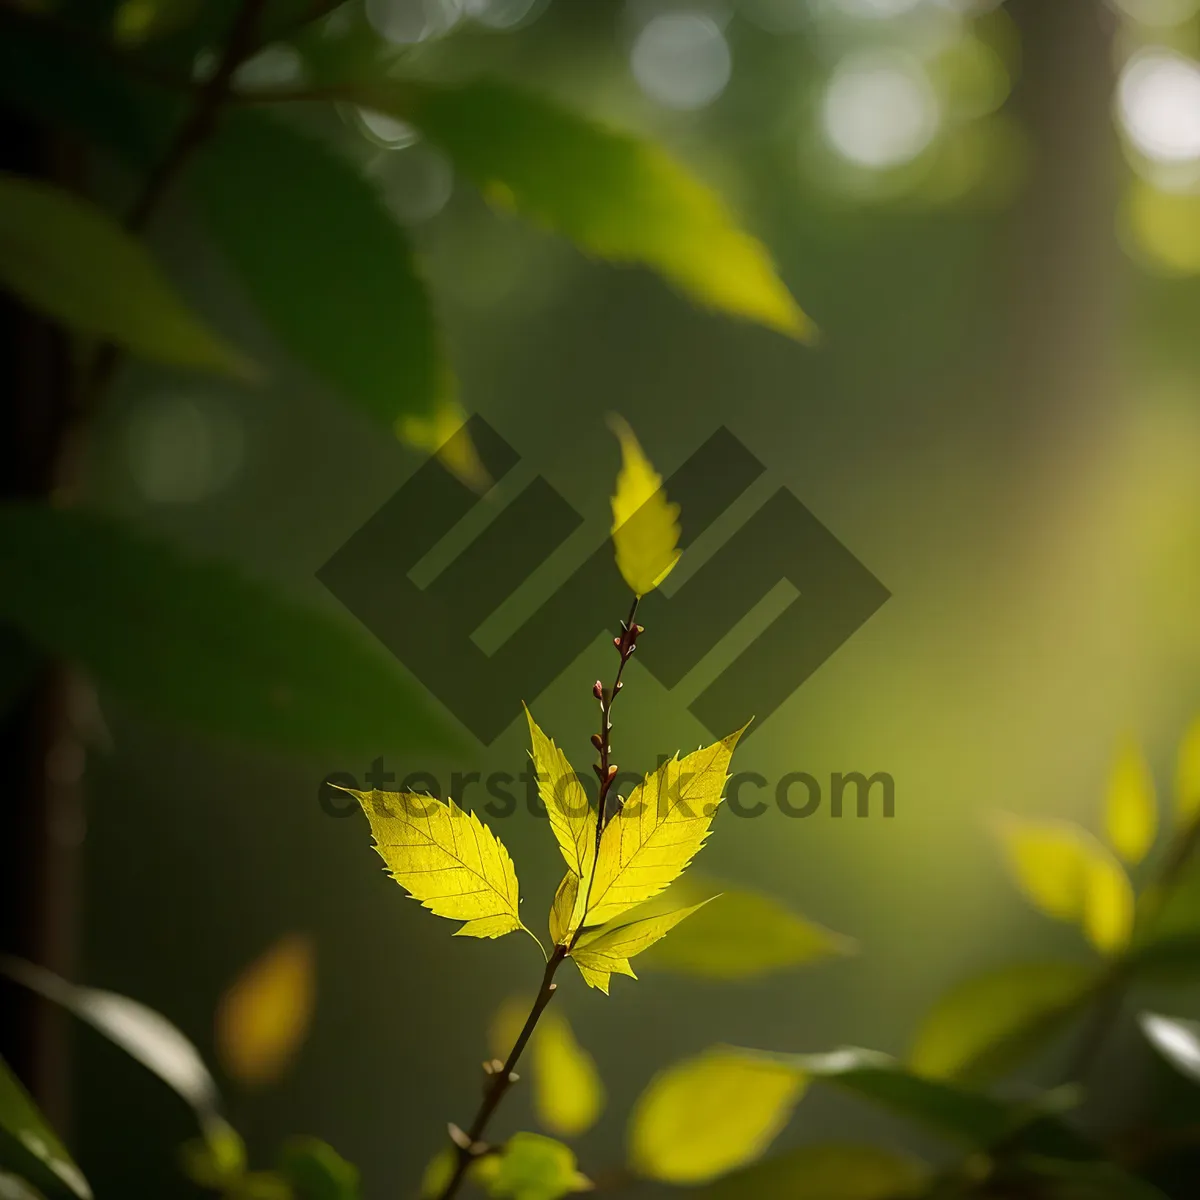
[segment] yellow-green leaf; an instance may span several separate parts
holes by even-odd
[[[529,1067],[532,1083],[534,1109],[539,1121],[546,1129],[561,1136],[577,1136],[592,1126],[602,1110],[605,1099],[604,1087],[593,1059],[578,1042],[559,1003],[542,1012],[529,1043]],[[494,1057],[505,1062],[525,1023],[531,1007],[531,997],[514,996],[505,1001],[492,1019],[489,1031],[489,1044]]]
[[[46,183],[0,172],[0,285],[17,294],[25,303],[77,331],[107,340],[147,359],[178,366],[200,368],[245,377],[254,374],[247,360],[216,336],[181,301],[143,245],[100,208],[86,200]]]
[[[684,757],[669,759],[637,785],[604,830],[588,897],[585,924],[602,924],[657,894],[681,874],[705,842],[725,786],[730,758],[745,726],[720,741]]]
[[[227,1074],[248,1086],[259,1086],[279,1078],[308,1032],[315,1003],[315,952],[310,937],[289,934],[267,950],[262,956],[248,966],[225,992],[218,1007],[215,1024],[215,1042],[218,1055]]]
[[[679,506],[667,501],[661,478],[645,456],[633,432],[624,421],[614,419],[613,428],[621,444],[622,464],[611,503],[613,515],[612,535],[618,568],[626,582],[637,596],[643,596],[658,586],[675,565],[679,557]]]
[[[1087,861],[1085,872],[1085,903],[1083,915],[1083,928],[1087,937],[1097,949],[1106,954],[1114,954],[1124,949],[1129,943],[1133,930],[1136,898],[1127,875],[1120,865],[1109,856],[1098,856]]]
[[[582,907],[584,895],[580,889],[581,879],[569,870],[564,876],[555,894],[549,918],[549,928],[552,941],[556,946],[569,944],[572,936],[582,920]]]
[[[1176,777],[1175,820],[1178,825],[1185,826],[1200,816],[1200,717],[1189,726],[1182,739],[1178,750]]]
[[[1004,1063],[1008,1055],[1027,1051],[1058,1029],[1061,1023],[1087,995],[1097,976],[1094,968],[1071,962],[1043,962],[1011,965],[972,977],[955,985],[940,998],[928,1014],[917,1035],[909,1057],[910,1068],[925,1077],[977,1077]]]
[[[552,1133],[565,1137],[574,1137],[586,1132],[597,1120],[604,1106],[605,1092],[594,1059],[578,1042],[569,1023],[560,1009],[551,1008],[543,1014],[530,1046],[534,1110],[541,1124]]]
[[[1153,781],[1148,765],[1136,743],[1129,741],[1118,752],[1109,779],[1106,807],[1106,831],[1110,844],[1124,861],[1135,864],[1142,860],[1153,844],[1157,829],[1157,811]]]
[[[1037,819],[1003,815],[995,824],[1008,867],[1021,891],[1041,910],[1056,919],[1080,925],[1093,945],[1105,953],[1115,952],[1127,945],[1133,925],[1134,897],[1127,875],[1109,851],[1081,827],[1056,819]]]
[[[591,1181],[577,1170],[575,1155],[570,1148],[555,1140],[535,1133],[521,1132],[511,1136],[498,1155],[490,1155],[478,1161],[471,1176],[494,1197],[515,1200],[555,1200],[567,1194],[592,1189]]]
[[[394,879],[435,915],[465,922],[455,935],[495,938],[520,928],[518,880],[507,849],[475,814],[431,796],[411,793],[351,791],[366,812],[376,846]]]
[[[704,1190],[702,1200],[761,1200],[765,1197],[786,1197],[790,1200],[895,1200],[922,1195],[928,1183],[929,1173],[922,1165],[888,1150],[867,1144],[829,1144],[804,1146],[777,1157],[770,1158],[723,1178]]]
[[[562,751],[538,726],[529,710],[525,708],[531,739],[531,756],[537,776],[539,794],[545,806],[552,830],[568,867],[577,877],[584,877],[590,872],[595,853],[596,814],[578,777]]]
[[[405,82],[362,89],[362,104],[412,123],[449,154],[458,169],[487,193],[529,220],[567,236],[585,250],[609,260],[644,264],[661,273],[698,303],[760,323],[794,337],[809,338],[814,329],[779,278],[764,245],[741,229],[724,201],[661,148],[568,111],[549,100],[498,82],[473,82],[451,87]]]
[[[634,1106],[629,1126],[629,1162],[640,1175],[675,1184],[700,1184],[759,1158],[785,1125],[806,1086],[805,1073],[780,1062],[731,1050],[715,1049],[672,1066],[655,1077]]]
[[[607,924],[580,937],[570,955],[582,969],[586,967],[591,976],[621,974],[636,978],[628,960],[652,946],[683,920],[710,902],[704,901],[696,905],[671,912],[647,917],[624,924]],[[586,973],[583,978],[592,986],[600,986]],[[607,985],[600,988],[607,994]]]
[[[689,873],[653,902],[677,897],[680,904],[719,892],[715,900],[647,953],[644,965],[712,979],[746,979],[760,977],[785,968],[856,953],[856,943],[795,913],[769,896],[749,890],[728,887],[706,880],[702,882]]]

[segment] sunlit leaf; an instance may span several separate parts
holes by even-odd
[[[549,918],[549,929],[552,941],[556,946],[568,944],[582,920],[582,906],[584,894],[580,889],[581,879],[568,869],[556,890]]]
[[[455,934],[492,938],[520,929],[518,880],[508,851],[476,814],[463,811],[452,800],[447,803],[431,796],[412,793],[352,791],[367,815],[377,849],[395,880],[435,915],[465,922]]]
[[[325,1142],[313,1137],[295,1137],[286,1142],[281,1151],[279,1171],[290,1184],[296,1200],[357,1200],[360,1191],[358,1169],[347,1161]]]
[[[671,758],[637,785],[604,830],[589,895],[585,924],[602,924],[657,894],[678,877],[705,842],[725,786],[730,758],[745,726],[715,744],[687,755],[684,759]]]
[[[1008,866],[1018,886],[1039,909],[1057,919],[1079,924],[1093,945],[1105,953],[1117,952],[1127,944],[1133,927],[1134,895],[1127,876],[1110,852],[1083,829],[1065,821],[1004,815],[994,823]]]
[[[316,983],[315,951],[310,937],[290,934],[277,942],[243,971],[222,996],[215,1019],[215,1041],[218,1055],[227,1074],[247,1086],[261,1086],[278,1078],[288,1066],[308,1032],[315,1003]]]
[[[654,1078],[638,1100],[631,1115],[629,1129],[629,1163],[641,1175],[675,1184],[703,1183],[750,1162],[762,1154],[785,1125],[805,1088],[805,1074],[784,1063],[720,1047],[668,1068]]]
[[[1153,844],[1157,829],[1157,811],[1153,781],[1149,768],[1138,746],[1132,740],[1121,748],[1113,765],[1108,785],[1106,808],[1106,831],[1110,843],[1119,856],[1128,863],[1135,864],[1142,860]]]
[[[548,100],[501,83],[474,82],[452,87],[406,82],[360,89],[362,105],[410,121],[450,155],[456,167],[492,197],[532,221],[569,237],[586,251],[614,261],[644,264],[661,273],[698,303],[760,323],[794,337],[810,337],[814,330],[779,278],[763,245],[742,230],[718,196],[656,145],[607,129]]]
[[[660,476],[649,463],[632,431],[624,421],[614,419],[614,430],[621,444],[622,463],[611,502],[613,516],[612,535],[618,569],[630,588],[639,597],[656,588],[671,571],[679,559],[679,505],[668,502]]]
[[[586,968],[585,981],[608,994],[607,976],[615,973],[637,978],[630,966],[629,959],[643,952],[664,937],[681,922],[710,902],[703,900],[700,904],[670,912],[621,923],[615,921],[581,935],[571,953],[571,957],[582,970]],[[593,980],[600,975],[606,976],[602,984]]]
[[[1175,822],[1181,826],[1189,825],[1200,813],[1200,717],[1189,725],[1180,743],[1176,767]]]
[[[1166,1060],[1180,1072],[1196,1082],[1200,1082],[1200,1022],[1145,1012],[1138,1016],[1139,1024],[1145,1036]]]
[[[385,209],[378,192],[352,165],[310,137],[256,112],[228,112],[217,135],[199,151],[188,176],[202,203],[206,221],[267,323],[290,352],[377,421],[392,427],[404,414],[432,414],[449,378],[426,288],[414,263],[407,236]]]
[[[76,509],[13,505],[0,507],[0,619],[12,623],[43,648],[80,661],[100,682],[151,714],[207,731],[290,751],[378,755],[384,747],[425,751],[454,744],[416,687],[396,663],[344,623],[247,578],[226,565],[194,559],[103,516]]]
[[[108,991],[74,985],[43,968],[15,959],[0,959],[0,970],[6,975],[64,1008],[99,1032],[156,1075],[186,1101],[196,1112],[207,1133],[211,1128],[214,1139],[224,1136],[228,1128],[218,1115],[219,1099],[215,1082],[194,1045],[179,1029],[159,1013],[133,999]]]
[[[77,331],[115,343],[147,359],[173,365],[206,369],[247,377],[252,373],[248,361],[211,332],[180,300],[145,248],[110,216],[87,200],[45,183],[0,172],[0,284],[17,294],[25,303]]]
[[[979,1077],[1003,1066],[1015,1055],[1029,1052],[1058,1029],[1089,992],[1096,979],[1096,970],[1072,962],[1048,962],[1011,965],[966,979],[950,989],[935,1004],[919,1030],[909,1057],[910,1067],[919,1074],[935,1077]]]
[[[486,1157],[476,1164],[473,1176],[494,1197],[516,1200],[555,1200],[570,1193],[589,1190],[593,1184],[577,1169],[575,1156],[570,1148],[555,1140],[535,1133],[521,1132],[510,1138],[499,1155]]]
[[[537,777],[539,794],[545,806],[550,825],[569,870],[577,877],[584,877],[590,872],[595,853],[596,814],[578,777],[562,750],[542,731],[526,707],[525,711],[531,736],[531,756]]]
[[[643,965],[712,979],[750,979],[790,967],[855,953],[856,943],[795,913],[767,895],[706,880],[701,884],[690,872],[659,897],[683,903],[720,892],[712,904],[707,905],[646,953],[642,960]]]
[[[544,1012],[530,1047],[534,1109],[540,1123],[549,1131],[563,1137],[574,1137],[586,1132],[597,1120],[603,1108],[605,1093],[594,1059],[577,1041],[569,1023],[560,1010],[552,1008]]]
[[[759,1200],[764,1197],[786,1197],[790,1200],[898,1200],[922,1194],[929,1172],[920,1165],[891,1151],[867,1144],[806,1145],[777,1157],[770,1158],[720,1179],[701,1193],[703,1200]]]
[[[60,1192],[65,1189],[81,1200],[91,1200],[91,1190],[82,1173],[23,1087],[4,1061],[0,1058],[0,1164],[18,1171],[43,1190]]]

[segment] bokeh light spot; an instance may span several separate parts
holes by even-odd
[[[382,38],[397,45],[411,45],[442,36],[450,32],[464,15],[462,0],[365,0],[365,14],[368,22]]]
[[[126,432],[127,459],[132,480],[143,497],[153,503],[194,503],[214,494],[231,481],[240,467],[244,456],[244,434],[241,424],[228,410],[189,398],[154,396],[132,414]]]
[[[712,101],[726,88],[731,72],[731,55],[723,33],[711,16],[697,12],[668,12],[652,18],[639,33],[631,54],[631,68],[636,81],[647,96],[667,107],[683,110],[699,109]]]
[[[1172,51],[1153,47],[1134,54],[1122,68],[1117,90],[1117,108],[1122,125],[1133,146],[1148,159],[1163,163],[1179,163],[1200,157],[1200,65]]]
[[[873,169],[893,168],[914,159],[931,143],[938,130],[940,118],[939,102],[927,75],[919,63],[896,51],[866,51],[847,56],[834,70],[821,104],[821,123],[823,135],[838,154],[857,165]]]

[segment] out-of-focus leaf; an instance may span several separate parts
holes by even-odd
[[[1178,826],[1187,826],[1200,815],[1200,717],[1189,725],[1180,743],[1177,756],[1175,790],[1175,821]]]
[[[0,1200],[45,1200],[44,1195],[31,1184],[23,1179],[6,1171],[0,1170]]]
[[[286,1142],[281,1152],[279,1168],[281,1174],[289,1181],[298,1200],[357,1200],[359,1193],[359,1171],[325,1142],[313,1137],[296,1137]]]
[[[697,905],[667,913],[622,922],[620,918],[612,923],[586,933],[579,939],[571,954],[589,986],[596,987],[607,994],[609,976],[615,973],[637,978],[628,961],[658,942],[679,924],[709,902],[703,901]]]
[[[215,1082],[194,1045],[178,1028],[160,1014],[139,1002],[113,992],[74,985],[44,969],[20,960],[6,958],[0,961],[0,969],[4,974],[64,1008],[99,1032],[156,1075],[186,1101],[196,1112],[210,1141],[223,1134],[228,1128],[218,1114],[219,1099]]]
[[[1166,1060],[1180,1072],[1196,1082],[1200,1082],[1200,1022],[1186,1020],[1147,1012],[1139,1014],[1139,1024],[1145,1036]]]
[[[393,429],[405,414],[430,414],[449,380],[428,295],[415,266],[407,236],[387,212],[375,188],[348,163],[310,137],[254,112],[228,113],[217,136],[198,153],[190,176],[211,230],[263,316],[289,351],[372,417]]]
[[[1112,768],[1108,785],[1106,808],[1106,831],[1110,844],[1123,860],[1132,864],[1140,862],[1152,846],[1157,832],[1157,809],[1152,775],[1140,749],[1134,741],[1128,741],[1119,751]]]
[[[41,1190],[62,1193],[65,1189],[81,1200],[91,1200],[91,1190],[84,1176],[25,1090],[4,1061],[0,1058],[0,1166],[11,1168]]]
[[[1079,924],[1092,944],[1105,953],[1114,953],[1126,947],[1133,928],[1134,896],[1128,877],[1109,851],[1083,829],[1065,821],[1003,815],[995,824],[1008,867],[1021,891],[1042,911],[1057,919]]]
[[[451,87],[406,82],[361,88],[360,104],[411,122],[450,155],[456,167],[483,189],[493,201],[575,241],[584,250],[614,261],[640,263],[658,271],[700,304],[765,325],[793,337],[810,337],[814,330],[778,276],[764,246],[741,229],[720,198],[659,147],[581,117],[548,100],[498,82],[474,82]]]
[[[624,804],[606,826],[601,841],[588,898],[586,924],[604,924],[662,891],[681,874],[707,839],[716,810],[722,800],[729,762],[745,726],[719,741],[683,757],[666,760],[633,789]]]
[[[577,1041],[569,1023],[560,1010],[550,1009],[543,1014],[530,1049],[532,1063],[534,1108],[540,1123],[549,1131],[562,1137],[574,1137],[586,1132],[597,1120],[604,1106],[605,1092],[594,1059]]]
[[[467,415],[458,403],[444,392],[436,398],[433,412],[428,415],[406,415],[399,420],[398,434],[402,441],[415,448],[425,450],[434,455],[461,480],[481,495],[493,483],[465,426]]]
[[[1087,996],[1096,979],[1096,970],[1070,961],[1010,965],[966,980],[952,987],[932,1008],[918,1033],[908,1061],[915,1073],[932,1077],[984,1077],[1009,1064],[1017,1056],[1030,1052],[1053,1034]]]
[[[189,1179],[206,1189],[224,1191],[230,1183],[244,1173],[246,1166],[246,1149],[243,1139],[232,1127],[222,1122],[210,1122],[205,1137],[188,1141],[180,1148],[181,1169]]]
[[[652,1080],[635,1105],[629,1123],[629,1163],[642,1176],[677,1184],[701,1184],[752,1161],[762,1154],[786,1124],[805,1087],[805,1075],[790,1064],[764,1056],[718,1047],[667,1068]]]
[[[780,1156],[768,1159],[718,1180],[701,1193],[702,1200],[759,1200],[763,1197],[786,1197],[790,1200],[901,1200],[905,1197],[920,1195],[928,1178],[928,1171],[918,1163],[887,1150],[870,1145],[831,1144],[805,1146]]]
[[[46,183],[0,172],[0,283],[33,307],[77,331],[111,341],[145,358],[173,365],[206,369],[244,377],[253,374],[247,360],[210,331],[179,299],[145,248],[104,211],[82,198]]]
[[[423,1173],[419,1188],[420,1200],[434,1200],[442,1194],[453,1175],[456,1163],[456,1153],[451,1147],[447,1146],[437,1152],[427,1165]]]
[[[500,1154],[480,1159],[472,1169],[472,1178],[484,1185],[491,1196],[516,1200],[554,1200],[571,1193],[589,1190],[593,1184],[577,1170],[575,1155],[570,1148],[555,1140],[535,1133],[519,1132],[509,1139]]]
[[[116,41],[128,46],[136,46],[150,39],[181,28],[196,14],[199,0],[121,0],[113,17],[113,33]]]
[[[543,1012],[531,1038],[527,1052],[532,1085],[534,1110],[540,1123],[551,1132],[563,1137],[578,1136],[594,1124],[604,1106],[605,1090],[593,1057],[578,1043],[560,1004],[556,1003]],[[489,1025],[489,1042],[492,1054],[502,1063],[506,1060],[522,1029],[531,1008],[531,996],[512,996],[503,1003]]]
[[[378,754],[382,747],[429,751],[454,744],[399,667],[339,620],[296,603],[224,565],[195,561],[110,519],[84,511],[13,505],[0,508],[0,618],[11,622],[42,647],[81,661],[98,680],[151,713],[209,731],[291,751]]]
[[[505,846],[474,812],[466,812],[454,802],[412,792],[351,791],[367,815],[377,850],[394,878],[411,896],[436,915],[464,922],[454,935],[495,938],[523,928],[519,914],[519,886],[512,860]]]
[[[670,970],[689,975],[717,979],[750,979],[790,967],[857,952],[855,943],[800,916],[765,894],[694,878],[690,872],[662,895],[671,901],[670,907],[693,903],[707,895],[716,898],[646,952],[641,961],[647,967]],[[642,915],[640,907],[632,915]]]
[[[283,937],[244,970],[223,994],[215,1017],[215,1043],[218,1056],[226,1072],[245,1086],[257,1087],[274,1081],[285,1071],[308,1032],[315,1004],[316,984],[315,951],[310,937],[293,934]]]
[[[913,1074],[887,1055],[858,1048],[845,1048],[826,1053],[780,1057],[807,1078],[825,1080],[861,1098],[889,1109],[944,1136],[967,1145],[985,1147],[1012,1131],[1014,1117],[1010,1107],[987,1096],[944,1081],[928,1079]]]
[[[1016,1167],[1024,1177],[1023,1183],[1038,1195],[1047,1195],[1054,1200],[1168,1200],[1165,1192],[1108,1161],[1063,1159],[1040,1155],[1023,1155],[1017,1160]],[[1054,1185],[1051,1191],[1046,1190],[1048,1184]]]
[[[631,590],[640,597],[659,586],[681,557],[678,546],[681,533],[679,524],[680,506],[667,500],[660,475],[654,470],[629,426],[622,420],[614,418],[613,427],[621,446],[622,464],[611,501],[613,520],[611,532],[618,569]]]

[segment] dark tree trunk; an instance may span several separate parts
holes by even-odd
[[[66,669],[41,657],[12,630],[1,628],[0,753],[4,778],[0,808],[0,953],[14,954],[70,974],[77,850],[82,830],[79,784],[83,756],[70,719],[71,680]],[[73,384],[69,341],[55,326],[22,308],[11,296],[0,292],[0,501],[47,500],[63,487],[65,451],[71,425]],[[61,1127],[66,1117],[66,1062],[61,1014],[12,984],[0,984],[0,1053],[31,1089],[53,1123]],[[64,163],[45,134],[25,122],[0,111],[0,168],[62,180]]]

